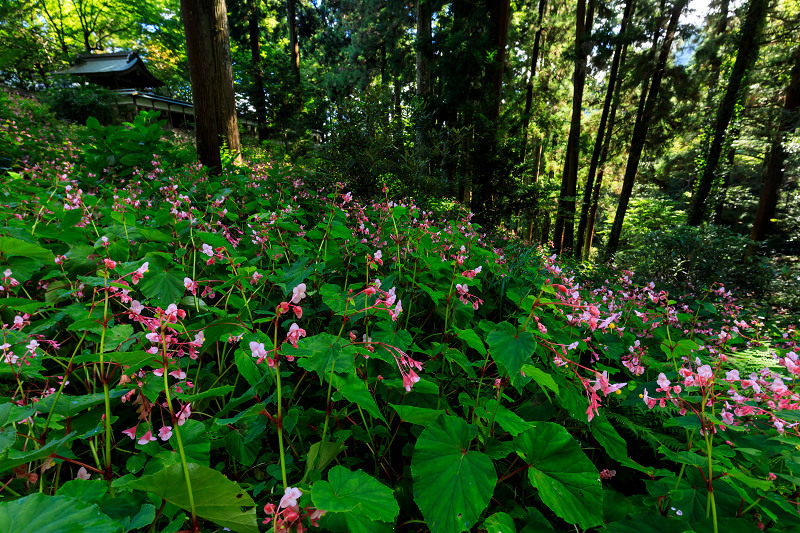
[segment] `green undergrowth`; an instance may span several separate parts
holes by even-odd
[[[463,213],[446,219],[390,198],[362,203],[343,186],[310,186],[302,169],[268,163],[230,169],[214,178],[197,166],[162,167],[156,157],[124,178],[92,177],[70,158],[4,175],[0,191],[3,351],[0,371],[0,531],[305,531],[513,531],[703,532],[796,531],[800,525],[796,502],[800,471],[795,327],[778,328],[751,315],[724,286],[679,296],[634,283],[630,272],[619,272],[594,282],[585,281],[542,251],[491,239]]]

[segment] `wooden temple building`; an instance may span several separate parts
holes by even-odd
[[[111,89],[116,93],[118,110],[121,119],[130,121],[141,111],[161,111],[161,118],[166,119],[170,128],[194,129],[194,108],[192,103],[178,100],[155,94],[152,89],[166,85],[150,72],[137,52],[119,52],[117,53],[93,54],[80,55],[76,66],[57,72],[59,74],[79,76],[92,83]],[[257,126],[256,121],[238,116],[239,123],[252,130]]]

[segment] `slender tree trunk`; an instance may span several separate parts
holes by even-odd
[[[494,216],[493,185],[496,168],[497,146],[497,127],[499,119],[502,96],[502,88],[510,12],[510,0],[493,0],[488,2],[490,23],[494,42],[495,58],[487,68],[484,80],[484,92],[489,94],[483,97],[483,113],[487,120],[475,125],[475,136],[479,143],[480,153],[474,152],[474,169],[473,190],[471,206],[473,211],[478,213],[481,223],[492,223]]]
[[[240,161],[239,135],[235,109],[230,52],[227,27],[227,13],[224,0],[181,0],[181,9],[186,37],[187,54],[192,84],[192,93],[195,112],[197,147],[199,160],[215,174],[221,171],[220,147],[223,141]]]
[[[706,202],[712,187],[715,173],[721,154],[727,128],[734,113],[740,90],[747,71],[754,61],[757,55],[759,43],[757,41],[760,35],[769,5],[769,0],[750,0],[745,18],[742,25],[740,41],[736,59],[728,83],[724,97],[717,112],[717,116],[714,130],[714,136],[710,146],[704,169],[693,198],[688,217],[688,223],[693,226],[697,226],[701,224],[704,218],[706,207]]]
[[[417,0],[416,11],[417,24],[416,47],[416,95],[427,100],[431,95],[432,32],[431,27],[432,18],[430,0]]]
[[[616,88],[619,69],[628,46],[624,42],[628,22],[632,14],[634,0],[627,0],[625,6],[618,36],[618,41],[616,45],[609,74],[608,85],[589,169],[587,180],[585,184],[581,208],[581,212],[575,249],[575,258],[581,260],[588,218],[595,178],[603,146],[603,140]]]
[[[736,147],[732,144],[739,137],[739,128],[737,127],[730,137],[730,145],[728,151],[722,179],[722,186],[715,206],[714,215],[714,224],[717,225],[721,224],[723,220],[723,213],[725,204],[726,194],[730,181],[731,170],[735,161]]]
[[[300,77],[299,48],[297,34],[296,11],[296,0],[287,0],[287,12],[289,35],[289,40],[291,59],[292,71],[299,90]]]
[[[253,66],[253,77],[254,91],[253,104],[256,111],[257,131],[259,141],[265,140],[267,136],[266,127],[266,116],[267,112],[266,107],[264,82],[262,65],[259,42],[259,34],[258,17],[257,0],[248,0],[249,16],[248,24],[251,58]]]
[[[604,255],[606,261],[612,259],[618,247],[625,215],[633,188],[639,164],[646,140],[649,123],[653,113],[668,59],[680,16],[689,0],[677,0],[672,9],[667,29],[649,87],[642,113],[634,127],[622,188],[614,221]]]
[[[575,54],[576,52],[573,80],[573,89],[572,116],[566,153],[559,206],[554,234],[554,246],[558,254],[572,249],[574,233],[575,197],[577,193],[577,179],[580,150],[579,145],[581,125],[582,103],[586,77],[587,60],[589,51],[588,40],[591,33],[595,2],[590,0],[587,9],[585,0],[579,0],[576,11]]]
[[[526,99],[523,117],[522,140],[521,139],[520,161],[524,161],[526,156],[527,144],[527,133],[530,122],[532,109],[534,82],[536,74],[538,58],[540,49],[543,29],[543,18],[547,0],[539,0],[538,11],[538,27],[535,35],[533,49],[531,55],[531,64],[529,77],[526,90]]]
[[[784,166],[787,154],[784,145],[785,136],[797,129],[797,120],[792,118],[800,108],[800,48],[796,48],[794,55],[795,63],[791,72],[789,85],[786,93],[782,115],[778,123],[778,131],[772,145],[768,159],[757,212],[750,237],[756,243],[762,241],[769,232],[771,225],[771,220],[775,218],[778,198],[784,175]],[[755,245],[748,248],[748,256],[755,252]]]

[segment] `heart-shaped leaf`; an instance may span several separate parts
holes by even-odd
[[[486,508],[493,493],[497,478],[493,463],[487,454],[468,449],[475,430],[460,418],[443,416],[422,431],[415,446],[411,465],[413,478],[414,498],[432,532],[456,533],[472,529]]]
[[[538,491],[543,502],[561,518],[584,529],[602,524],[602,490],[598,471],[571,435],[559,424],[538,421],[536,427],[521,434],[513,440],[518,453],[529,463],[528,476],[532,484]]]

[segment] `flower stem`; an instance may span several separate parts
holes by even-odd
[[[163,382],[167,406],[170,412],[173,429],[177,439],[178,447],[185,479],[190,507],[191,516],[194,531],[198,531],[196,509],[189,470],[178,422],[178,418],[175,413],[170,393],[168,381],[166,344],[165,335],[165,326],[162,322],[161,330],[162,348],[162,354],[164,363]]]
[[[278,348],[277,339],[279,310],[277,310],[274,325],[274,336],[275,362],[277,397],[277,423],[279,450],[279,457],[280,461],[283,487],[285,491],[288,486],[286,471],[284,443],[283,440],[282,413],[282,396],[281,381],[278,354]]]

